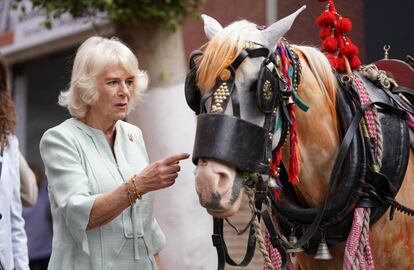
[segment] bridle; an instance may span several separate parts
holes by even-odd
[[[190,71],[187,75],[185,85],[185,94],[188,105],[197,113],[197,128],[192,159],[195,165],[200,159],[214,159],[235,166],[243,179],[243,185],[254,190],[254,212],[250,223],[249,237],[245,256],[241,262],[237,263],[229,256],[223,237],[223,219],[214,218],[214,225],[213,244],[217,249],[219,260],[218,269],[224,269],[225,262],[235,266],[247,266],[253,257],[256,243],[255,233],[252,222],[255,217],[260,218],[262,205],[266,201],[270,183],[269,168],[274,152],[282,146],[288,134],[290,120],[288,108],[292,103],[292,91],[287,86],[286,82],[279,72],[276,59],[277,55],[262,45],[248,41],[247,45],[227,68],[230,75],[228,78],[217,78],[214,88],[202,95],[196,83],[197,66],[194,59],[204,54],[200,51],[194,51],[190,57]],[[236,71],[246,58],[257,58],[262,56],[263,58],[257,79],[249,90],[255,92],[256,103],[259,109],[264,115],[264,126],[259,126],[240,118],[240,111],[239,94],[235,81]],[[276,121],[281,116],[281,137],[274,150],[272,147]],[[223,114],[231,101],[233,115]],[[209,112],[206,107],[206,101],[211,98],[212,100]]]
[[[255,45],[260,47],[243,49],[233,62],[227,67],[230,77],[224,80],[218,76],[215,87],[202,96],[195,83],[197,67],[194,63],[194,57],[202,53],[194,52],[190,58],[190,65],[191,69],[186,79],[186,96],[188,104],[198,114],[197,121],[197,128],[193,153],[193,161],[196,165],[199,159],[215,159],[235,166],[238,170],[263,174],[269,174],[269,166],[272,156],[272,147],[274,128],[278,110],[281,104],[280,97],[288,94],[284,82],[275,78],[279,77],[274,67],[272,71],[266,66],[271,63],[276,67],[275,54],[268,49],[260,45]],[[235,74],[237,69],[246,58],[264,57],[258,77],[251,91],[256,91],[257,107],[265,114],[264,126],[258,126],[240,118],[240,111],[239,95],[235,80]],[[227,115],[223,113],[231,101],[233,115]],[[210,97],[212,100],[210,109],[207,113],[206,102]],[[194,93],[199,96],[194,98]],[[252,145],[256,146],[254,151]]]

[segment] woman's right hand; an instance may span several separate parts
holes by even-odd
[[[188,153],[181,153],[157,161],[147,166],[143,171],[136,175],[135,181],[137,190],[140,195],[144,194],[151,191],[161,189],[170,186],[174,184],[180,170],[179,161],[186,159],[190,156]]]

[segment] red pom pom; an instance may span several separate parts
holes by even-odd
[[[336,70],[342,73],[345,72],[345,64],[344,60],[341,55],[339,55],[327,54],[326,56],[328,59],[332,67]]]
[[[356,56],[352,57],[350,61],[349,61],[351,69],[358,69],[361,65],[361,61],[358,56],[354,55]]]
[[[321,39],[324,40],[332,34],[332,28],[330,27],[322,27],[322,30],[321,28],[320,35],[319,33]]]
[[[337,51],[338,47],[338,42],[336,38],[332,36],[328,36],[322,43],[322,48],[327,52],[331,53],[335,53]]]
[[[336,21],[336,15],[333,13],[327,10],[325,10],[317,19],[316,21],[317,25],[322,26],[320,27],[326,26],[330,26],[334,25],[335,19]]]
[[[337,61],[336,60],[337,56],[332,54],[328,53],[326,56],[329,61],[330,65],[335,69],[336,69],[336,65]]]
[[[359,48],[350,41],[350,39],[348,39],[347,42],[348,44],[345,43],[345,45],[339,49],[340,53],[346,56],[350,59],[359,54]]]
[[[352,28],[352,23],[350,19],[348,18],[339,18],[336,23],[335,26],[335,30],[339,33],[348,33]]]
[[[340,54],[337,58],[336,65],[336,70],[341,73],[344,73],[346,71],[345,62],[342,56]]]
[[[343,38],[343,36],[341,33],[340,35],[336,35],[336,36],[338,43],[338,47],[340,51],[345,45],[345,42]]]

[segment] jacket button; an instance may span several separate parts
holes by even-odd
[[[2,214],[0,212],[0,221],[2,218]]]

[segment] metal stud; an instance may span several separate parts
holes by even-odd
[[[272,140],[273,139],[273,135],[270,131],[268,134],[269,139]]]

